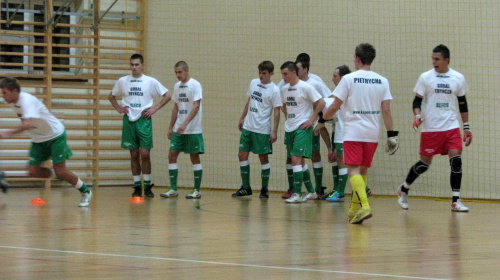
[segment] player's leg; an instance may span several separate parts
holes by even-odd
[[[0,185],[2,189],[2,192],[5,193],[6,193],[9,187],[9,185],[5,178],[5,173],[2,171],[0,171]]]
[[[186,195],[186,198],[191,199],[197,199],[201,198],[201,194],[200,189],[202,180],[203,170],[200,158],[200,154],[204,154],[204,143],[202,134],[188,134],[185,139],[186,145],[186,150],[185,148],[186,153],[190,154],[191,162],[193,166],[194,184],[194,188],[192,193]]]
[[[124,114],[122,122],[122,130],[121,147],[129,150],[130,155],[130,159],[131,171],[133,179],[134,189],[132,196],[142,196],[142,181],[141,177],[140,156],[139,147],[140,145],[136,127],[136,122],[130,122],[127,116]]]
[[[184,150],[183,136],[178,134],[174,132],[172,135],[171,140],[170,150],[168,156],[169,163],[168,170],[169,168],[170,190],[164,193],[161,193],[160,196],[165,198],[176,197],[178,196],[177,182],[178,176],[178,169],[177,160],[180,152]]]
[[[462,160],[461,156],[463,147],[462,144],[462,139],[459,128],[444,132],[446,136],[446,140],[445,144],[446,154],[448,155],[451,169],[450,176],[450,183],[452,191],[452,205],[451,207],[452,211],[461,212],[468,212],[469,208],[465,207],[462,203],[460,199],[461,184],[462,178]]]
[[[238,156],[239,160],[240,170],[240,176],[242,181],[242,185],[236,192],[231,195],[234,197],[246,196],[252,194],[250,183],[250,171],[249,154],[252,149],[253,144],[251,134],[251,132],[245,129],[243,129],[240,136],[240,140]]]
[[[268,154],[259,154],[259,158],[261,165],[261,180],[262,184],[261,191],[259,197],[260,198],[269,198],[268,189],[269,180],[270,176],[271,166],[270,166]]]
[[[341,202],[345,201],[345,189],[347,184],[348,176],[348,169],[344,162],[344,158],[343,143],[335,143],[336,155],[337,153],[336,161],[338,164],[338,170],[336,186],[335,192],[328,196],[327,201],[334,202]]]
[[[323,184],[323,166],[320,151],[320,136],[319,134],[317,135],[313,135],[312,144],[312,157],[311,159],[313,167],[313,171],[315,180],[315,192],[320,196],[324,193]]]
[[[141,172],[140,157],[140,153],[139,149],[132,149],[128,151],[130,154],[131,170],[133,178],[134,187],[134,191],[132,195],[133,197],[136,196],[142,196],[142,185]]]
[[[72,156],[72,152],[67,144],[66,135],[64,132],[62,135],[56,138],[49,141],[50,145],[50,149],[52,154],[52,158],[54,171],[56,176],[71,184],[74,187],[79,190],[82,196],[81,201],[79,204],[80,207],[88,207],[93,195],[89,188],[85,185],[79,177],[70,171],[66,167],[66,159],[68,159]]]
[[[153,127],[151,118],[144,118],[140,117],[136,122],[136,130],[137,136],[139,143],[139,147],[141,167],[144,183],[144,193],[146,197],[155,197],[151,190],[153,186],[151,183],[151,172],[152,170],[151,165],[150,152],[153,147]]]
[[[285,146],[286,144],[287,150],[286,168],[288,184],[288,188],[287,192],[282,195],[282,199],[287,199],[291,197],[293,195],[294,191],[294,179],[293,170],[290,152],[288,149],[289,143],[288,145],[289,140],[288,138],[292,137],[292,132],[285,132],[284,141]]]

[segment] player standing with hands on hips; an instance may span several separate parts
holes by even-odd
[[[463,141],[467,147],[472,143],[472,135],[468,121],[468,107],[465,95],[468,89],[464,76],[449,67],[450,59],[450,51],[446,46],[441,44],[433,49],[432,57],[433,69],[421,74],[414,89],[415,97],[413,104],[413,112],[416,117],[412,127],[416,131],[421,124],[422,130],[420,144],[420,160],[411,167],[405,181],[398,189],[398,203],[403,209],[408,210],[408,192],[412,183],[429,168],[434,155],[448,155],[451,169],[450,178],[452,193],[452,199],[451,210],[458,212],[468,212],[469,208],[465,207],[460,200],[460,195],[462,175],[462,146],[459,121],[457,116],[456,99],[458,99],[458,107],[463,123]],[[425,96],[426,100],[424,109],[421,113],[421,104]]]
[[[364,43],[356,46],[354,63],[357,71],[344,76],[334,91],[335,100],[324,114],[323,119],[330,119],[344,103],[344,161],[347,167],[353,193],[348,218],[351,224],[358,224],[372,217],[372,213],[365,190],[367,181],[367,173],[378,145],[380,130],[381,111],[388,137],[386,151],[391,155],[395,153],[399,146],[397,139],[398,131],[393,131],[393,121],[390,107],[391,95],[388,80],[382,76],[370,70],[371,65],[376,55],[376,49],[369,43]]]
[[[133,197],[138,196],[142,196],[142,189],[141,170],[144,180],[144,193],[146,197],[154,197],[151,181],[151,166],[150,151],[153,147],[153,138],[152,115],[171,100],[171,95],[168,90],[156,79],[143,74],[144,66],[144,60],[142,55],[138,54],[133,54],[130,59],[130,68],[132,73],[119,79],[108,96],[109,101],[118,113],[123,114],[122,140],[121,147],[130,151],[131,161],[131,168],[134,185]],[[159,103],[153,106],[153,96],[164,96]],[[117,96],[122,96],[122,106],[119,105],[116,99]]]

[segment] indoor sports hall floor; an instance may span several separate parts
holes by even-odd
[[[269,199],[258,199],[258,193],[246,198],[232,198],[229,191],[203,190],[201,200],[188,200],[183,197],[189,190],[181,189],[179,198],[165,199],[158,196],[165,188],[154,188],[156,197],[139,204],[130,203],[131,188],[103,187],[94,190],[94,198],[89,208],[77,208],[80,194],[73,188],[29,189],[11,188],[7,194],[0,194],[0,279],[333,279],[498,279],[500,272],[499,203],[469,202],[464,203],[472,210],[468,213],[452,213],[449,202],[426,199],[410,199],[409,211],[401,210],[394,197],[371,197],[370,201],[374,216],[360,225],[350,225],[346,220],[349,203],[332,203],[324,201],[311,201],[298,205],[286,205],[278,193],[272,193]],[[30,200],[39,197],[48,203],[42,206],[31,205]]]

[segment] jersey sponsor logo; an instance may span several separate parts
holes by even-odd
[[[180,93],[179,95],[178,102],[189,102],[189,98],[188,100],[187,95],[186,93]]]
[[[130,106],[132,108],[141,108],[141,103],[131,103]]]
[[[179,88],[187,88],[189,86],[185,85],[180,85]]]
[[[252,112],[258,113],[258,109],[253,107],[251,107],[250,106],[249,111]]]
[[[133,83],[137,83],[142,82],[142,79],[134,79],[129,82]]]
[[[435,93],[440,94],[450,94],[452,93],[451,86],[448,84],[443,83],[439,83],[438,82],[437,87],[434,91]]]
[[[439,108],[449,108],[449,103],[436,103],[436,107]]]
[[[424,148],[425,152],[430,153],[432,153],[436,150],[434,149],[425,149]]]
[[[291,119],[289,118],[294,118],[297,116],[294,114],[287,114],[287,118]]]
[[[129,142],[124,142],[123,144],[126,146],[131,146],[133,145]]]
[[[353,114],[367,115],[372,114],[380,114],[380,111],[353,111]]]
[[[254,100],[259,101],[257,102],[262,102],[262,93],[256,91],[255,90],[252,94],[251,98]]]
[[[130,87],[129,93],[128,91],[129,96],[142,96],[144,95],[142,91],[141,87]]]
[[[264,85],[260,84],[257,84],[257,86],[263,88],[263,89],[267,89]]]
[[[286,105],[289,106],[297,106],[297,102],[295,101],[295,97],[291,96],[288,96],[287,99]]]
[[[288,91],[297,91],[297,89],[295,88],[288,88]]]
[[[382,84],[382,83],[381,79],[374,79],[358,78],[354,78],[354,83],[372,84]]]
[[[179,110],[179,114],[181,115],[182,114],[188,114],[188,110]]]

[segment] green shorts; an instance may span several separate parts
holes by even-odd
[[[272,154],[272,145],[270,139],[270,134],[265,134],[257,133],[253,132],[243,129],[240,138],[239,151],[251,152],[255,154]]]
[[[311,158],[312,154],[312,145],[313,131],[313,127],[310,127],[308,130],[298,129],[292,132],[286,132],[285,139],[286,139],[287,155],[288,158],[291,158],[291,156],[300,156],[306,158]]]
[[[340,156],[344,154],[343,147],[343,143],[335,143],[334,140],[335,134],[336,133],[332,132],[331,142],[332,148],[333,149],[338,153],[336,154]]]
[[[128,116],[124,114],[123,118],[123,122],[122,137],[121,147],[125,149],[134,150],[141,148],[146,149],[153,149],[153,137],[152,118],[140,118],[133,122],[129,121]]]
[[[170,150],[174,151],[183,152],[186,154],[204,154],[204,143],[202,134],[184,134],[180,135],[174,132],[171,138]]]
[[[318,151],[320,151],[320,135],[314,135],[313,133],[312,146],[312,150],[313,152]]]
[[[44,162],[51,158],[54,164],[63,162],[67,159],[71,158],[72,152],[67,144],[66,131],[64,131],[61,135],[57,137],[47,141],[39,143],[32,142],[31,147],[29,152],[29,156],[28,165],[40,165]]]

